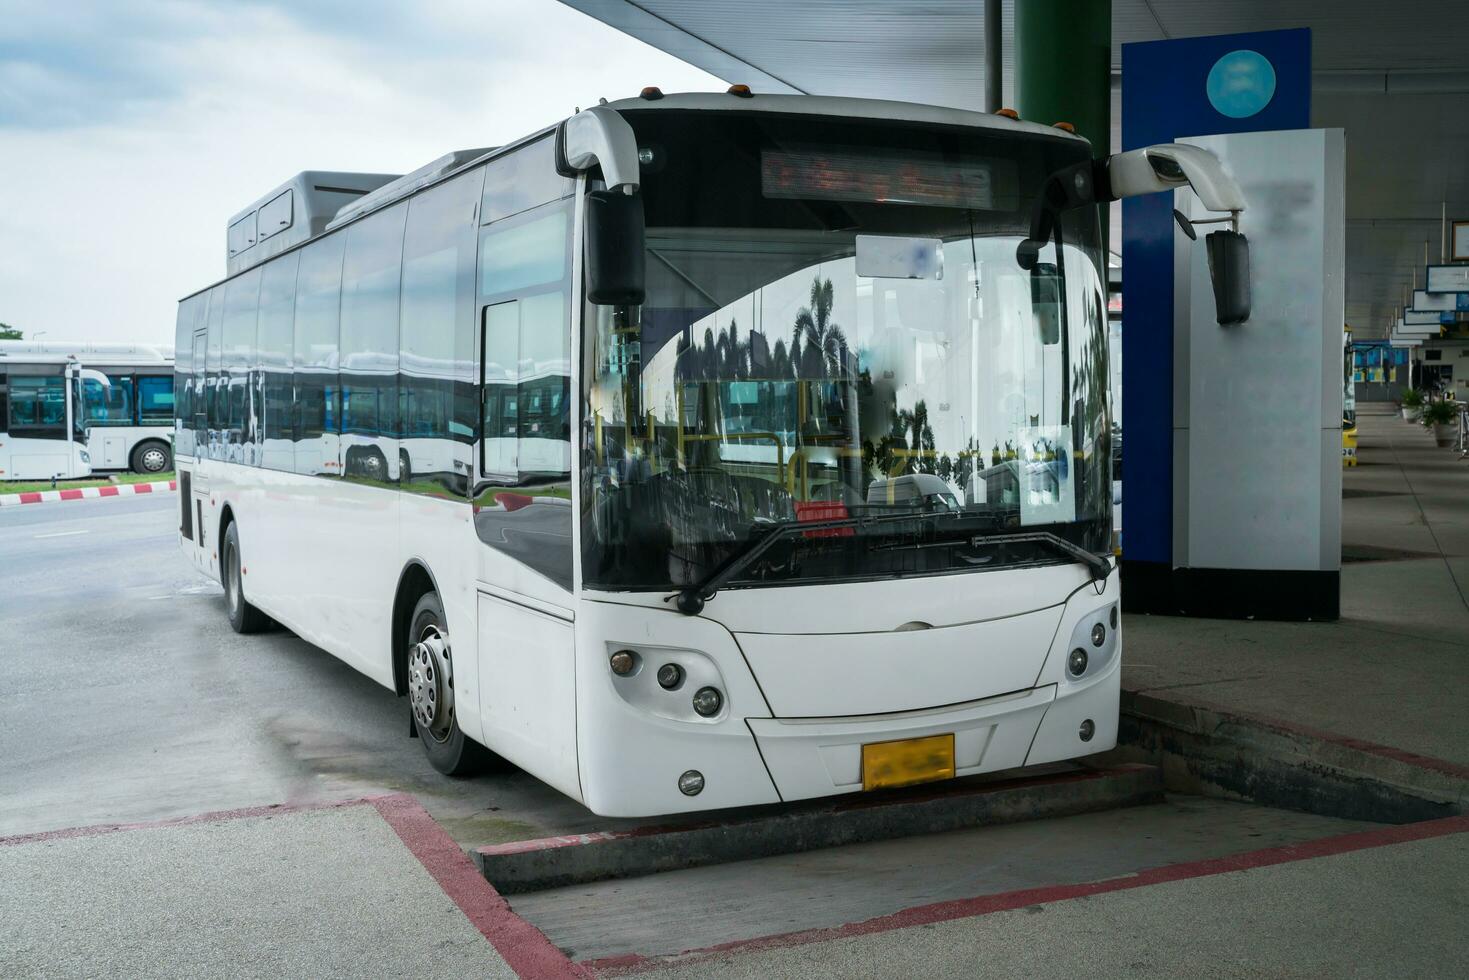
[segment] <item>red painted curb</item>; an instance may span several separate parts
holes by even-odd
[[[443,890],[519,976],[538,978],[580,978],[589,976],[584,969],[575,964],[535,927],[512,911],[506,901],[480,873],[466,854],[415,799],[405,794],[371,800],[372,804]]]
[[[98,497],[116,496],[119,495],[119,488],[116,486],[106,486],[98,488]]]
[[[1040,887],[914,907],[896,913],[838,927],[807,930],[731,942],[669,956],[651,957],[634,954],[584,961],[580,965],[604,975],[642,972],[666,965],[698,964],[733,954],[816,943],[977,916],[1024,907],[1214,875],[1242,871],[1465,832],[1469,832],[1469,816],[1457,816],[1412,824],[1376,829],[1212,859],[1153,868],[1104,881]]]
[[[34,503],[41,502],[42,498],[41,493],[32,491],[33,492],[23,492],[18,495],[21,503]]]
[[[151,484],[143,483],[141,484],[135,484],[134,494],[153,493],[153,488]]]

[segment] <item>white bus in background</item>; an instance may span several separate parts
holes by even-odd
[[[1244,202],[1213,156],[1190,146],[1151,147],[1094,162],[1087,142],[1057,128],[942,107],[806,96],[679,95],[642,97],[595,107],[507,147],[451,154],[407,176],[303,173],[232,224],[227,278],[180,301],[177,340],[180,542],[190,562],[223,582],[232,627],[250,633],[274,619],[407,699],[411,728],[440,772],[467,774],[495,752],[600,814],[635,816],[797,800],[1053,762],[1110,749],[1116,742],[1120,677],[1119,586],[1109,548],[1111,499],[1105,266],[1096,204],[1126,195],[1193,187],[1211,210],[1240,211]],[[372,186],[340,211],[312,191]],[[1009,476],[963,492],[987,470]],[[239,227],[270,236],[260,250]],[[1235,271],[1217,233],[1220,268]]]
[[[80,428],[91,472],[130,470],[141,474],[163,473],[172,469],[173,378],[174,362],[172,346],[126,344],[0,341],[0,363],[20,357],[30,358],[42,377],[60,378],[66,364],[77,364],[94,373],[82,381],[82,396],[72,410],[75,425]],[[9,424],[25,426],[26,422],[12,417]],[[59,401],[50,407],[53,416],[59,408]],[[68,476],[88,475],[72,472]]]
[[[105,376],[86,370],[75,357],[59,358],[53,354],[36,354],[11,347],[19,342],[0,341],[0,480],[25,480],[29,481],[82,478],[91,475],[92,467],[83,424],[82,387],[85,380],[104,381]]]

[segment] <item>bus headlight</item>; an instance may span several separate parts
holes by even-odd
[[[1090,636],[1092,645],[1096,647],[1102,646],[1105,641],[1106,635],[1106,627],[1099,622],[1093,625]]]
[[[695,711],[702,717],[712,717],[718,714],[722,706],[723,697],[718,689],[711,687],[702,687],[693,696],[692,703]]]
[[[85,463],[90,465],[90,458],[89,453],[85,450],[78,450],[81,462]]]
[[[663,689],[672,691],[681,685],[684,675],[683,669],[677,663],[664,663],[657,671],[657,682]]]
[[[626,650],[620,650],[610,655],[609,664],[611,671],[618,676],[629,676],[636,670],[638,663],[638,657],[636,653]]]
[[[1068,669],[1071,674],[1078,677],[1082,675],[1086,671],[1089,659],[1085,650],[1078,647],[1071,652],[1068,658]]]

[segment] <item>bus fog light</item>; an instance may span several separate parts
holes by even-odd
[[[1105,626],[1099,622],[1092,627],[1091,634],[1091,641],[1093,646],[1100,647],[1105,642],[1106,630]]]
[[[683,773],[678,780],[678,787],[681,793],[687,796],[694,796],[702,792],[705,785],[704,775],[696,770],[690,770]]]
[[[665,663],[658,669],[657,680],[660,686],[666,690],[673,690],[680,686],[684,676],[682,668],[678,664],[670,663]]]
[[[626,650],[620,650],[611,655],[609,665],[614,674],[625,677],[634,673],[638,665],[638,657],[636,653]]]
[[[1095,734],[1095,723],[1090,719],[1086,719],[1081,724],[1079,728],[1079,736],[1082,742],[1089,742]]]
[[[704,717],[711,717],[719,713],[722,706],[722,694],[716,689],[712,687],[705,687],[698,690],[693,697],[692,702],[695,712]]]
[[[1088,655],[1084,649],[1080,648],[1075,648],[1068,657],[1068,670],[1074,676],[1080,676],[1086,671],[1088,663]]]

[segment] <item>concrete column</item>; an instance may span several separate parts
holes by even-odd
[[[1017,109],[1022,119],[1046,125],[1062,121],[1075,125],[1077,133],[1091,141],[1095,157],[1105,157],[1110,151],[1111,0],[1023,0],[1014,4]]]

